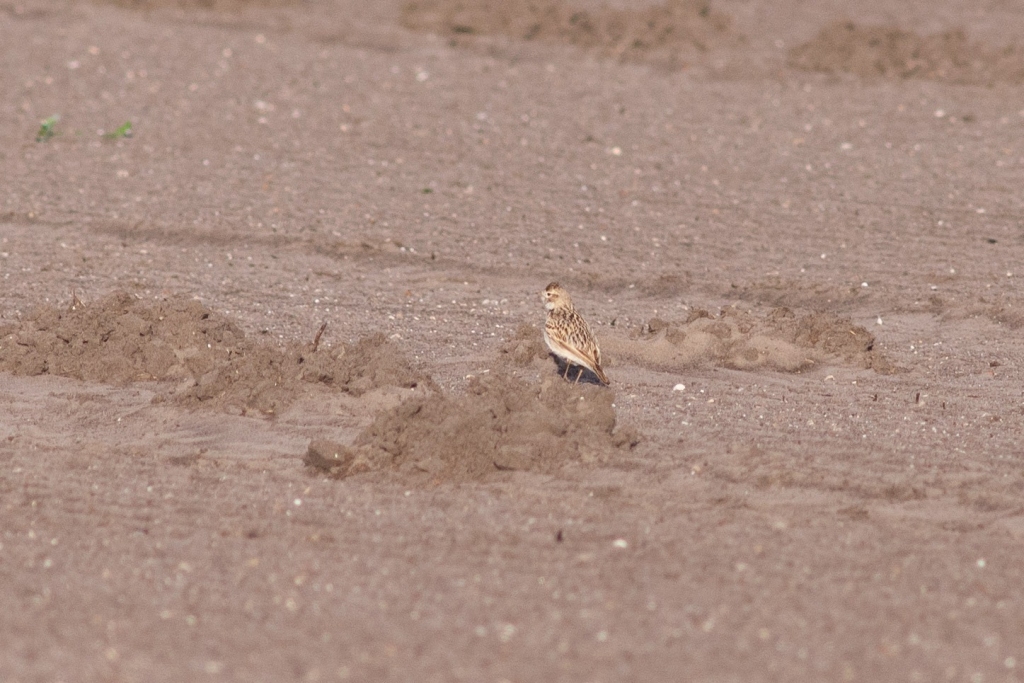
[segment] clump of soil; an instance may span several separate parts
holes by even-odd
[[[93,0],[98,4],[107,4],[134,9],[150,10],[164,8],[217,10],[224,11],[237,11],[251,6],[256,7],[278,7],[299,4],[301,0]]]
[[[321,439],[314,439],[309,445],[304,460],[307,465],[336,474],[347,471],[353,461],[354,455],[352,450],[337,442]]]
[[[414,369],[402,354],[381,335],[336,347],[313,349],[312,345],[294,343],[281,347],[249,339],[235,323],[192,299],[178,296],[156,301],[143,301],[126,292],[118,292],[86,306],[76,301],[68,308],[41,306],[16,325],[0,330],[0,371],[23,375],[51,374],[115,384],[146,380],[179,380],[176,400],[271,413],[288,405],[313,383],[358,396],[374,388],[387,386],[410,387],[431,381]]]
[[[731,22],[730,16],[711,9],[709,3],[701,0],[670,0],[637,8],[621,9],[604,6],[594,9],[587,9],[562,0],[410,0],[402,8],[402,24],[411,29],[432,32],[454,38],[490,35],[498,35],[526,41],[534,40],[565,43],[628,61],[646,61],[671,55],[686,50],[707,50],[728,35]]]
[[[256,410],[267,414],[276,413],[290,404],[312,384],[326,387],[356,396],[379,387],[397,387],[412,388],[422,384],[433,385],[429,378],[413,369],[403,354],[379,334],[352,343],[312,352],[308,345],[293,343],[281,348],[267,344],[251,344],[203,374],[193,374],[194,382],[176,396],[177,400],[189,403],[201,403],[228,409],[238,408]]]
[[[180,297],[154,302],[144,302],[126,292],[118,292],[86,306],[76,300],[70,307],[41,306],[29,314],[18,324],[0,332],[0,369],[13,374],[28,375],[51,374],[116,384],[140,380],[182,379],[191,376],[200,376],[220,362],[226,360],[245,339],[243,331],[228,319],[209,310],[199,302]]]
[[[536,326],[524,323],[517,328],[513,336],[505,341],[499,349],[500,353],[514,364],[518,366],[526,366],[536,359],[544,359],[549,357],[550,353],[543,341],[542,333]]]
[[[1024,82],[1024,49],[1018,46],[999,48],[981,42],[969,41],[963,30],[957,29],[926,36],[888,26],[861,27],[850,21],[840,21],[825,27],[813,40],[791,49],[788,58],[790,65],[807,70],[831,73],[845,72],[864,77],[917,78],[967,84],[987,84],[999,81],[1015,83]]]
[[[799,316],[787,308],[774,309],[763,317],[734,308],[725,308],[716,316],[703,309],[693,311],[686,322],[668,322],[655,318],[629,340],[612,337],[605,339],[604,346],[611,352],[637,362],[670,371],[712,365],[742,370],[768,369],[786,372],[798,372],[833,359],[857,364],[884,372],[892,372],[892,366],[874,348],[874,337],[865,329],[844,318],[822,312]]]
[[[617,428],[612,392],[605,388],[567,383],[560,378],[550,378],[537,387],[500,372],[471,379],[466,395],[450,396],[434,392],[380,413],[349,450],[327,442],[312,442],[306,463],[342,476],[370,470],[395,470],[423,473],[436,479],[460,481],[479,479],[502,470],[521,470],[551,474],[571,462],[597,463],[610,461],[618,451],[631,449],[639,440],[630,428]]]

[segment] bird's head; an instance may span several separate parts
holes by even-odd
[[[559,308],[567,307],[571,306],[571,300],[567,291],[556,282],[551,282],[542,293],[542,299],[545,305],[545,309],[550,311]]]

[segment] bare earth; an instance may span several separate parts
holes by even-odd
[[[674,1],[664,5],[497,1],[0,0],[0,614],[0,681],[185,681],[1019,681],[1024,679],[1024,341],[1024,42],[1024,10],[1014,2]],[[600,340],[612,386],[566,383],[542,347],[540,290],[553,279],[565,284]],[[104,137],[131,120],[132,137]],[[48,140],[39,121],[59,113]]]

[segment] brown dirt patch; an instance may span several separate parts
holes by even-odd
[[[382,412],[358,437],[351,451],[330,442],[313,441],[306,459],[307,464],[344,476],[369,470],[394,469],[411,473],[420,472],[434,479],[460,481],[480,479],[503,470],[554,473],[571,462],[608,463],[620,449],[629,450],[639,441],[633,429],[617,428],[613,392],[600,387],[570,384],[558,378],[548,378],[538,387],[500,372],[472,378],[465,395],[453,396],[433,393]]]
[[[332,348],[293,343],[282,347],[249,339],[235,322],[188,297],[177,296],[146,302],[122,290],[86,306],[77,301],[67,307],[44,306],[36,309],[17,324],[0,331],[0,370],[20,375],[50,374],[115,384],[149,380],[181,380],[174,396],[176,400],[244,411],[250,409],[272,414],[291,403],[313,383],[357,396],[374,388],[388,386],[411,387],[431,380],[413,369],[403,355],[381,335]]]
[[[464,39],[476,36],[498,35],[526,41],[546,41],[572,45],[627,61],[647,61],[669,57],[683,51],[707,50],[729,37],[731,21],[728,15],[712,9],[709,4],[700,0],[676,0],[636,9],[621,9],[604,6],[588,9],[559,0],[496,2],[492,0],[413,0],[402,7],[402,23],[408,28]]]
[[[839,21],[824,27],[815,38],[790,50],[788,60],[790,65],[801,69],[831,73],[846,72],[866,78],[879,77],[904,79],[917,78],[967,84],[987,84],[998,81],[1013,83],[1024,83],[1024,50],[1015,45],[999,48],[981,41],[970,41],[961,28],[925,36],[890,26],[860,26],[851,21]]]
[[[290,5],[301,4],[298,0],[93,0],[98,4],[107,4],[132,9],[142,9],[146,10],[167,8],[190,9],[202,9],[222,11],[235,11],[250,7],[281,7]]]
[[[808,310],[826,310],[836,308],[842,309],[866,298],[865,288],[855,285],[845,286],[821,282],[809,283],[790,278],[771,277],[737,286],[731,285],[723,290],[720,294],[734,300],[760,304],[777,308],[788,308]]]
[[[507,339],[500,348],[500,354],[519,367],[528,365],[536,359],[543,359],[549,357],[549,351],[544,343],[541,331],[536,326],[524,323],[519,326],[511,337]]]
[[[609,352],[641,364],[666,370],[678,370],[706,366],[718,366],[742,370],[770,369],[785,372],[799,372],[833,359],[889,373],[893,368],[874,348],[874,336],[848,319],[828,313],[813,313],[799,316],[787,308],[776,308],[763,316],[731,307],[723,309],[717,316],[703,309],[693,311],[686,322],[669,322],[655,318],[629,339],[608,336],[603,345]]]
[[[125,384],[0,372],[0,681],[382,681],[439,679],[541,681],[711,681],[1003,681],[1020,677],[1024,623],[1024,378],[1022,238],[1021,86],[965,87],[941,80],[819,75],[784,66],[788,51],[837,19],[893,24],[926,34],[962,26],[970,39],[1003,46],[1024,36],[1024,15],[1009,2],[826,3],[710,1],[735,21],[709,52],[684,52],[691,74],[621,63],[571,45],[495,35],[428,35],[398,25],[403,1],[313,0],[231,13],[169,5],[132,11],[88,1],[0,0],[3,59],[0,106],[0,345],[22,328],[32,308],[75,288],[95,312],[100,294],[123,288],[155,307],[157,293],[178,292],[207,304],[211,335],[237,328],[280,365],[254,377],[283,377],[299,398],[272,419],[231,413],[217,397],[197,400],[198,378],[174,349],[222,355],[242,342],[170,343],[178,380]],[[538,290],[553,279],[571,284],[609,359],[616,425],[636,427],[644,439],[629,452],[599,427],[541,457],[543,440],[515,420],[535,428],[546,414],[499,379],[492,393],[466,397],[467,375],[515,374],[539,399],[544,379],[591,402],[589,388],[566,385],[541,347]],[[629,337],[654,317],[685,333],[694,307],[715,313],[735,302],[761,325],[745,333],[724,318],[730,340],[770,327],[769,310],[789,306],[783,340],[827,363],[801,372],[725,370],[723,356],[698,357],[696,368],[672,374],[617,350],[646,350],[662,331]],[[330,323],[316,356],[375,331],[438,381],[445,393],[382,387],[355,397],[307,375],[309,344],[322,321]],[[864,325],[901,373],[871,372],[813,345],[813,324],[797,344],[797,321],[813,312]],[[442,443],[457,419],[477,412],[475,455],[494,443],[526,443],[526,472],[495,472],[460,483],[445,455],[471,457],[470,445]],[[61,113],[60,135],[36,144],[41,118]],[[535,325],[501,361],[498,347],[524,321]],[[95,134],[132,119],[134,138],[106,141]],[[415,417],[379,412],[426,394]],[[215,355],[208,383],[236,366]],[[584,464],[588,438],[608,466]],[[819,333],[836,344],[848,330],[825,326]],[[327,471],[302,463],[309,446]],[[378,419],[365,451],[354,443]],[[306,351],[301,367],[281,350]],[[370,341],[362,364],[379,365]],[[619,9],[654,5],[606,0]],[[589,425],[609,419],[603,403]],[[565,0],[593,9],[603,0]]]

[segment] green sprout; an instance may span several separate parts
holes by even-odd
[[[104,134],[103,137],[107,139],[111,139],[128,138],[132,137],[133,129],[131,121],[127,121],[114,131]]]
[[[56,134],[54,129],[60,118],[60,114],[55,114],[42,120],[39,130],[36,137],[36,142],[46,142]]]

